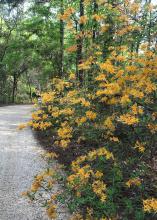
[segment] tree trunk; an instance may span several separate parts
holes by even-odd
[[[64,22],[61,18],[60,20],[60,76],[62,77],[64,73]],[[64,5],[63,0],[61,0],[60,11],[61,15],[65,14],[64,13]]]
[[[78,67],[78,65],[82,63],[83,57],[83,40],[82,36],[79,36],[77,40],[77,57],[76,59],[77,67],[76,69],[78,70],[77,73],[77,77],[82,85],[83,82],[83,72],[82,68],[80,71]],[[84,16],[84,0],[80,0],[80,17]],[[81,35],[83,32],[84,28],[84,24],[82,23],[80,23],[79,28]]]
[[[96,31],[97,27],[97,23],[98,22],[94,21],[93,30],[93,41],[94,43],[97,36],[97,29]],[[93,10],[94,14],[97,14],[98,12],[98,5],[96,1],[97,0],[93,0]]]
[[[148,32],[148,49],[152,48],[151,47],[151,35],[152,21],[152,13],[150,10],[149,15],[149,19]],[[149,0],[149,2],[147,3],[151,4],[151,0]]]
[[[14,76],[13,81],[12,94],[12,103],[16,102],[15,101],[15,98],[17,86],[17,77],[15,73],[14,75],[13,78]]]
[[[31,84],[31,80],[27,72],[26,73],[27,81],[29,89],[29,96],[31,103],[32,101],[32,91]]]

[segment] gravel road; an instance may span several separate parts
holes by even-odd
[[[42,149],[37,141],[34,137],[32,131],[28,128],[21,131],[17,131],[17,126],[21,123],[28,121],[30,118],[32,107],[31,105],[17,105],[11,106],[0,107],[0,220],[46,220],[48,219],[43,209],[36,203],[32,203],[27,200],[21,196],[21,192],[26,191],[30,186],[33,178],[38,172],[44,168],[45,164],[41,157]],[[65,215],[61,214],[58,218],[60,220],[65,220],[69,218]]]

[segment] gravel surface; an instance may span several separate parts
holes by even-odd
[[[45,167],[46,164],[40,156],[43,151],[36,139],[34,137],[32,131],[28,128],[21,131],[17,131],[17,126],[21,123],[23,123],[29,120],[32,109],[32,105],[17,105],[11,106],[0,107],[0,220],[49,220],[45,213],[45,210],[41,208],[41,206],[36,203],[32,203],[27,200],[21,196],[21,193],[27,190],[30,186],[34,176],[41,170]],[[63,207],[58,216],[57,220],[68,220],[68,216],[67,211]]]

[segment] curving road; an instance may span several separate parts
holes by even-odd
[[[47,220],[47,217],[41,207],[37,204],[28,202],[26,199],[21,196],[21,192],[26,191],[30,187],[33,177],[45,166],[44,162],[40,156],[42,151],[37,141],[34,137],[31,130],[28,128],[21,131],[17,131],[17,126],[21,123],[28,121],[30,118],[32,107],[31,105],[16,105],[14,106],[10,106],[0,107],[0,220]],[[68,218],[62,214],[58,219],[62,220],[62,219],[66,220]]]

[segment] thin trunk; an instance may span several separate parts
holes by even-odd
[[[15,101],[15,98],[17,86],[17,77],[15,73],[14,75],[13,78],[14,76],[13,81],[12,94],[12,103],[16,102]]]
[[[22,73],[25,73],[23,72],[27,71],[27,66],[24,65],[26,64],[24,64],[21,69],[17,72],[14,72],[13,76],[13,80],[12,95],[12,101],[14,104],[15,100],[16,92],[17,88],[18,80]]]
[[[60,76],[62,77],[64,73],[64,22],[61,18],[60,20]],[[64,13],[64,5],[63,0],[61,0],[60,11],[61,11],[61,15],[65,14]]]
[[[78,57],[76,53],[76,76],[78,79]],[[78,23],[79,22],[75,21],[75,26],[76,34],[78,34]]]
[[[93,42],[94,42],[98,34],[97,33],[97,23],[98,22],[94,21],[93,30]],[[93,0],[93,10],[94,14],[97,14],[98,12],[98,5],[96,1],[97,0]]]
[[[77,77],[82,85],[83,82],[83,72],[82,68],[81,70],[79,70],[78,65],[82,63],[83,57],[83,40],[82,36],[81,36],[79,38],[78,36],[77,43],[77,62],[76,60],[77,65],[77,69],[78,69],[77,73]],[[80,0],[80,17],[84,16],[84,0]],[[81,22],[79,26],[80,32],[81,34],[82,35],[84,28],[84,24],[82,23]]]
[[[149,20],[148,33],[148,49],[150,49],[151,45],[151,35],[152,21],[152,13],[150,10],[149,16]],[[151,0],[149,0],[149,4],[151,4]]]
[[[29,96],[32,103],[32,91],[31,84],[31,80],[27,72],[26,73],[27,81],[29,89]]]
[[[29,85],[29,94],[31,102],[32,102],[32,91],[30,83]]]

